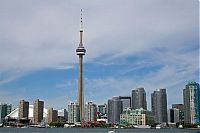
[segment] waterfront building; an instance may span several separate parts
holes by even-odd
[[[47,121],[48,123],[55,122],[57,121],[58,117],[58,111],[57,110],[53,110],[53,108],[50,108],[48,111],[47,117]]]
[[[105,121],[107,121],[107,104],[105,103],[102,105],[98,105],[97,110],[97,119]]]
[[[179,109],[175,108],[172,108],[168,110],[168,123],[179,123]]]
[[[200,121],[200,90],[199,83],[193,82],[189,82],[185,87],[185,89],[183,91],[184,111],[185,109],[185,124],[192,124],[199,123]]]
[[[20,119],[28,119],[29,111],[29,102],[28,101],[20,100],[18,108],[19,108],[18,114],[19,112],[18,117]]]
[[[132,90],[132,109],[138,109],[142,108],[146,110],[147,108],[146,96],[146,92],[145,92],[144,88],[138,88],[134,90]]]
[[[172,108],[175,108],[179,110],[179,123],[183,125],[184,123],[184,105],[182,104],[172,104]]]
[[[158,89],[151,94],[152,112],[154,116],[155,122],[158,123],[166,123],[168,122],[167,117],[167,96],[166,89]]]
[[[96,122],[97,120],[97,105],[92,102],[87,102],[85,106],[85,121],[88,122]]]
[[[113,98],[108,100],[108,123],[117,124],[121,123],[120,122],[120,114],[122,113],[123,109],[123,104],[121,100],[120,101],[119,97],[113,97]]]
[[[76,123],[80,122],[80,108],[78,103],[71,102],[68,106],[68,123]]]
[[[19,119],[19,109],[20,111],[19,107],[15,109],[7,115],[8,118],[15,119]],[[33,105],[29,105],[29,109],[28,113],[29,111],[28,118],[28,120],[29,118],[32,124],[33,122],[33,112],[34,108]],[[42,109],[44,110],[43,113],[43,118],[46,122],[47,120],[47,112],[48,112],[46,108]]]
[[[119,99],[122,101],[123,105],[123,109],[130,108],[131,108],[131,96],[119,96]]]
[[[0,122],[2,123],[6,116],[10,113],[12,109],[12,105],[10,104],[1,104],[0,107]]]
[[[85,55],[86,51],[86,50],[83,45],[83,27],[82,12],[82,8],[81,11],[81,15],[80,26],[81,24],[80,29],[80,42],[78,48],[76,49],[76,53],[79,57],[79,71],[78,75],[79,73],[78,80],[78,104],[80,108],[80,118],[81,122],[84,121],[84,87],[83,72],[83,56]]]
[[[122,113],[121,115],[120,113],[120,124],[125,125],[144,125],[142,126],[147,125],[153,125],[154,123],[154,117],[151,111],[145,110],[143,108],[137,109],[133,110],[135,109],[128,108],[126,109],[124,109]]]
[[[62,110],[58,110],[58,121],[60,122],[64,122],[68,121],[68,113],[66,109],[60,109]]]
[[[97,112],[101,113],[102,114],[107,114],[107,104],[105,103],[102,105],[98,105]]]
[[[12,105],[11,104],[7,104],[7,114],[6,112],[7,116],[10,112],[11,114],[12,109]]]
[[[38,124],[42,122],[43,118],[44,101],[40,101],[38,98],[36,101],[34,101],[33,107],[34,105],[33,114],[33,122],[34,124]]]

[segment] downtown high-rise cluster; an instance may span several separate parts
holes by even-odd
[[[195,124],[200,122],[200,90],[199,83],[195,82],[189,82],[183,90],[183,103],[176,103],[172,104],[172,107],[167,108],[167,93],[166,89],[158,89],[151,93],[151,110],[147,110],[146,92],[144,88],[137,88],[132,90],[130,96],[116,96],[108,100],[107,104],[98,105],[93,102],[89,101],[84,104],[84,121],[81,121],[80,112],[80,105],[76,102],[71,102],[68,106],[68,110],[64,109],[60,110],[54,110],[53,108],[45,109],[44,106],[44,102],[38,99],[34,101],[32,105],[29,104],[30,101],[20,100],[18,108],[12,111],[12,105],[8,104],[4,104],[0,105],[0,114],[1,122],[5,121],[12,125],[13,121],[19,123],[16,125],[24,124],[41,125],[41,123],[62,122],[71,124],[92,123],[104,122],[105,123],[125,125],[150,125],[161,124],[165,123],[172,124],[188,125]]]
[[[145,125],[149,125],[167,123],[176,123],[184,125],[192,124],[196,124],[200,122],[200,90],[199,83],[193,82],[189,82],[185,87],[185,89],[183,89],[183,103],[176,104],[172,104],[172,108],[168,109],[167,105],[167,93],[166,89],[158,89],[151,93],[151,111],[148,111],[147,108],[146,93],[144,89],[145,88],[139,88],[132,90],[132,96],[127,96],[125,97],[121,96],[117,97],[113,97],[113,98],[108,100],[108,123],[119,124]]]

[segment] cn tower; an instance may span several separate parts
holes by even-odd
[[[79,59],[79,67],[78,82],[78,104],[80,107],[80,120],[81,122],[84,121],[84,88],[83,73],[83,56],[85,55],[86,51],[86,50],[83,45],[82,38],[83,40],[83,21],[82,14],[82,10],[81,8],[81,12],[80,27],[80,42],[78,48],[76,50],[76,54],[78,55]]]

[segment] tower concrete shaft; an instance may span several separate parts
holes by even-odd
[[[76,53],[79,57],[79,69],[78,84],[78,104],[80,107],[80,121],[84,121],[84,88],[83,73],[83,56],[85,55],[86,51],[84,47],[83,46],[83,41],[82,43],[83,35],[83,29],[82,14],[82,9],[81,12],[81,19],[80,24],[81,22],[80,33],[80,41],[79,46],[76,50]]]

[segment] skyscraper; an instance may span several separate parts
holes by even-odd
[[[118,98],[120,97],[113,97],[113,98],[108,100],[108,123],[119,124],[120,122],[120,114],[122,113],[123,109],[122,101]]]
[[[19,105],[19,110],[18,115],[19,119],[23,119],[21,118],[25,119],[28,119],[29,113],[29,102],[28,101],[20,100]]]
[[[38,98],[35,102],[34,100],[34,104],[33,107],[34,105],[33,110],[33,116],[34,124],[40,124],[38,123],[42,122],[43,118],[43,113],[44,109],[43,111],[44,106],[44,102],[43,101],[39,101],[39,100]]]
[[[123,105],[123,109],[130,108],[131,108],[131,96],[119,96],[119,99],[122,101]]]
[[[152,112],[154,116],[155,122],[156,123],[167,123],[167,98],[166,89],[159,89],[155,91],[151,94],[152,110]]]
[[[68,106],[68,123],[75,123],[80,122],[80,108],[78,104],[73,102],[71,102]]]
[[[184,111],[185,109],[185,124],[194,124],[200,122],[200,88],[198,83],[194,82],[189,82],[186,86],[186,87],[183,91]]]
[[[90,122],[96,122],[97,120],[97,105],[92,102],[87,102],[85,106],[85,121]]]
[[[144,88],[138,88],[134,90],[132,90],[132,109],[138,109],[142,108],[146,110],[147,108],[146,96],[146,92],[145,92]]]
[[[48,110],[47,119],[48,123],[55,122],[57,121],[58,117],[58,111],[57,110],[53,110],[53,108],[51,108]]]
[[[76,53],[79,57],[79,70],[78,85],[78,104],[80,107],[80,120],[83,121],[84,121],[84,88],[83,73],[83,56],[85,55],[86,51],[86,49],[84,48],[82,40],[83,36],[83,28],[82,13],[82,8],[81,11],[81,16],[80,25],[81,23],[80,30],[80,42],[78,48],[76,49]]]

